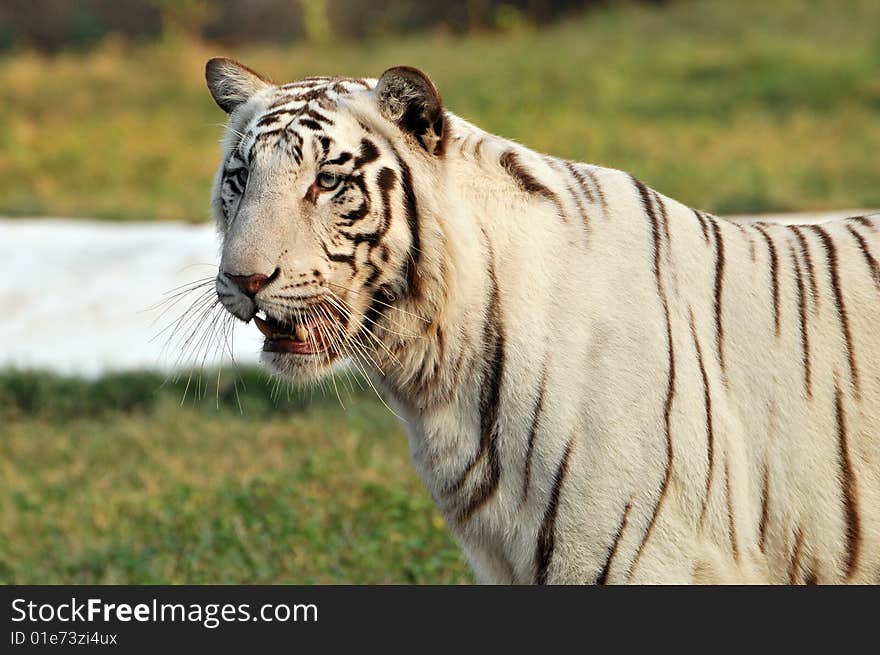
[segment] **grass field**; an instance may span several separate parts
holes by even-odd
[[[471,581],[469,571],[409,461],[406,438],[394,417],[365,392],[343,393],[344,412],[332,392],[327,398],[283,394],[275,401],[263,373],[247,370],[241,373],[239,410],[230,372],[224,372],[218,398],[212,385],[205,399],[182,401],[185,382],[162,386],[163,377],[144,373],[120,374],[91,381],[20,372],[0,373],[0,583],[455,583]]]
[[[376,75],[389,66],[408,62],[431,73],[451,109],[486,128],[545,152],[629,170],[660,190],[693,205],[721,213],[880,207],[880,38],[880,4],[874,0],[694,0],[659,9],[638,5],[615,5],[543,30],[459,37],[438,34],[388,38],[363,44],[226,49],[171,39],[158,44],[128,44],[110,38],[94,51],[48,57],[27,51],[0,56],[0,214],[90,216],[112,219],[205,219],[210,181],[217,159],[222,116],[203,87],[203,65],[208,56],[230,54],[282,81],[316,73]]]

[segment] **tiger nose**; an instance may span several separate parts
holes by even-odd
[[[274,272],[269,276],[259,273],[248,275],[235,275],[227,274],[230,279],[236,284],[243,293],[252,298],[279,275],[280,269],[276,268]]]

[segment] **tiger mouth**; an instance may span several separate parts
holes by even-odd
[[[330,350],[333,344],[331,335],[339,328],[326,318],[311,316],[296,316],[289,322],[282,322],[272,317],[267,314],[265,319],[258,316],[254,316],[255,325],[265,337],[263,348],[263,352],[272,352],[302,355],[315,355],[324,353]]]

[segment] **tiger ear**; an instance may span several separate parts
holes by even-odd
[[[432,81],[421,71],[412,67],[402,66],[388,69],[382,74],[376,86],[375,91],[380,112],[384,117],[398,125],[403,131],[415,139],[418,144],[428,153],[434,155],[443,155],[446,129],[444,109],[440,95]]]
[[[257,92],[272,85],[267,79],[241,63],[227,58],[212,58],[206,64],[205,74],[207,85],[213,98],[220,108],[229,114]]]

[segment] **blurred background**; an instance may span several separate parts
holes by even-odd
[[[229,55],[281,82],[316,74],[377,76],[390,65],[411,64],[430,73],[451,110],[491,131],[554,155],[627,170],[670,197],[719,214],[856,212],[880,206],[880,3],[875,0],[506,0],[396,0],[0,0],[0,309],[0,583],[457,583],[472,577],[410,464],[403,430],[362,381],[343,375],[335,386],[302,393],[278,386],[253,366],[260,343],[245,326],[236,329],[233,344],[198,329],[215,315],[188,311],[214,273],[217,244],[206,209],[225,117],[204,89],[203,65],[210,56]]]

